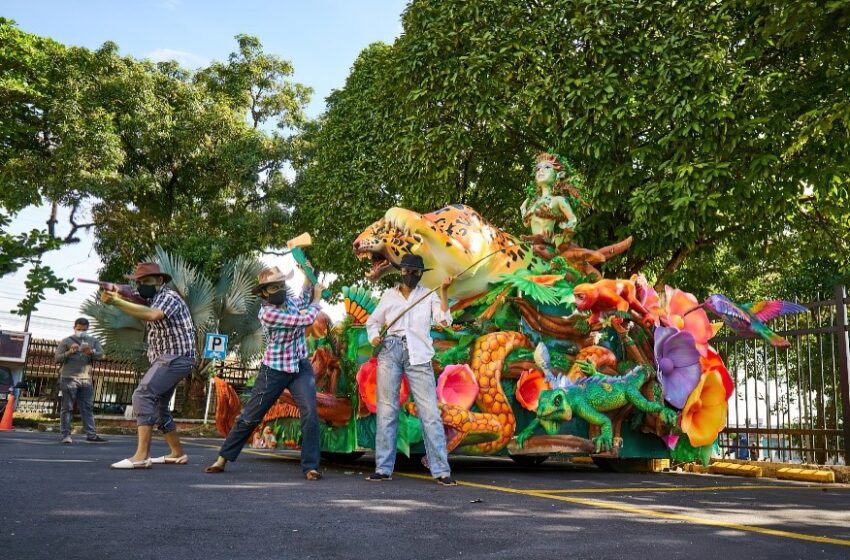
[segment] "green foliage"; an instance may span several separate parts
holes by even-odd
[[[582,195],[593,204],[576,231],[575,241],[590,248],[633,236],[636,240],[627,255],[604,265],[607,276],[627,276],[642,269],[652,279],[674,283],[699,295],[721,288],[732,296],[744,292],[766,295],[780,277],[792,275],[812,255],[847,264],[850,245],[850,210],[847,83],[850,46],[847,1],[770,3],[753,0],[687,1],[557,0],[545,3],[445,0],[421,0],[411,3],[403,15],[404,32],[392,46],[373,45],[361,52],[343,89],[333,93],[322,120],[303,137],[311,148],[297,178],[297,223],[330,243],[315,257],[350,281],[361,276],[346,243],[391,205],[427,212],[454,201],[472,205],[505,230],[522,231],[518,211],[536,152],[551,150],[565,155],[586,178]],[[332,216],[324,209],[327,192],[339,193],[339,205]],[[723,283],[723,275],[737,267],[733,280]]]
[[[172,62],[155,63],[119,56],[117,44],[107,43],[95,51],[68,46],[21,31],[12,21],[0,17],[0,123],[0,247],[4,248],[0,276],[37,262],[44,253],[76,241],[77,230],[94,228],[96,250],[105,264],[100,276],[114,280],[159,246],[217,278],[225,261],[279,244],[293,234],[289,226],[292,197],[284,170],[301,157],[303,139],[296,135],[305,124],[304,111],[311,89],[292,81],[293,65],[277,56],[265,54],[257,38],[237,35],[238,48],[225,63],[215,62],[193,74]],[[60,206],[71,207],[71,232],[63,239],[55,233],[55,221],[44,231],[14,237],[5,230],[9,219],[25,207],[47,203],[54,211]],[[23,312],[34,307],[46,287],[67,291],[68,285],[43,267],[34,267],[31,274],[28,299],[20,305]],[[89,224],[76,223],[77,212],[91,217]]]
[[[671,452],[671,459],[675,462],[684,463],[700,461],[703,466],[709,466],[713,444],[695,448],[691,444],[687,435],[683,433],[678,439],[675,447]]]

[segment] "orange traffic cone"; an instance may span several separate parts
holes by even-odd
[[[13,418],[15,401],[13,393],[9,393],[8,401],[7,402],[5,411],[3,415],[2,421],[0,421],[0,431],[13,431]]]

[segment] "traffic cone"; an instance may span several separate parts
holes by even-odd
[[[15,404],[14,395],[10,392],[7,403],[5,411],[3,415],[2,421],[0,421],[0,431],[13,431],[13,420],[14,408]]]

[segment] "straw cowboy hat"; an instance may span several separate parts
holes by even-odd
[[[268,285],[287,281],[293,278],[293,274],[291,271],[285,274],[277,267],[273,267],[267,268],[260,272],[257,278],[258,285],[250,291],[255,295],[260,295],[260,292]]]
[[[166,273],[161,270],[159,264],[154,262],[144,262],[138,264],[134,273],[130,275],[125,275],[125,278],[136,281],[143,277],[150,276],[159,276],[163,278],[163,284],[172,281],[172,276]]]

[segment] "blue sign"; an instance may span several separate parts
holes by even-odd
[[[215,333],[207,333],[205,341],[203,358],[208,359],[217,359],[222,360],[226,357],[227,351],[228,336]]]

